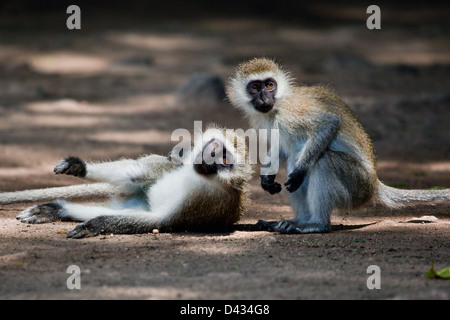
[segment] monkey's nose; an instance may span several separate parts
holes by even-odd
[[[265,107],[273,107],[274,103],[274,98],[271,93],[267,92],[264,90],[262,90],[260,95],[259,97],[261,102],[259,103]]]
[[[270,111],[271,110],[272,110],[274,103],[273,99],[267,94],[260,94],[258,97],[258,99],[254,100],[254,105],[255,109],[261,112],[265,113]]]
[[[268,102],[269,98],[268,94],[264,91],[266,90],[261,90],[260,96],[260,100],[265,104]]]

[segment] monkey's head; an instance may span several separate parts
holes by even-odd
[[[249,163],[247,149],[245,143],[245,138],[235,134],[233,130],[226,130],[210,124],[202,136],[195,141],[193,151],[194,169],[198,174],[210,179],[219,179],[228,184],[232,184],[245,182],[249,180],[251,176],[252,170]]]
[[[288,73],[284,71],[281,67],[272,60],[265,58],[256,58],[243,63],[238,66],[234,77],[230,78],[228,85],[227,92],[228,97],[232,104],[238,108],[242,109],[246,114],[251,116],[256,113],[269,113],[273,110],[277,109],[277,102],[285,97],[289,95],[292,79]]]
[[[220,137],[218,138],[214,137],[204,143],[202,151],[197,154],[194,161],[194,169],[198,174],[207,176],[216,174],[220,171],[232,170],[234,163],[234,158],[232,152],[226,149],[223,141]]]

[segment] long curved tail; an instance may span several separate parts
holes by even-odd
[[[60,187],[44,188],[42,189],[28,190],[13,192],[0,193],[0,205],[22,202],[44,201],[49,200],[71,198],[80,198],[94,196],[108,196],[114,194],[115,190],[113,186],[107,183],[94,183],[90,184],[85,184]]]
[[[400,208],[408,205],[414,202],[441,202],[450,201],[450,189],[436,190],[411,190],[397,189],[386,185],[379,181],[375,196],[375,201],[390,208]]]

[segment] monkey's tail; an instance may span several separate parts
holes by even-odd
[[[407,206],[415,202],[441,202],[450,201],[450,189],[434,190],[413,190],[397,189],[386,185],[379,181],[375,196],[376,202],[381,204],[390,208],[399,208]]]
[[[80,198],[94,196],[108,196],[113,194],[115,190],[112,185],[105,183],[94,183],[90,184],[85,184],[61,187],[44,188],[42,189],[28,190],[13,192],[0,193],[0,205],[22,202],[44,201],[57,199],[72,198]]]

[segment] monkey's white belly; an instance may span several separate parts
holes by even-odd
[[[151,212],[165,214],[175,213],[185,200],[187,193],[187,191],[192,190],[192,185],[197,183],[198,177],[193,170],[192,167],[185,166],[167,174],[161,179],[156,182],[149,190],[147,194],[151,209]]]

